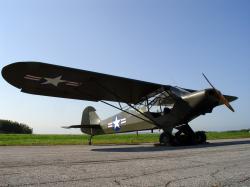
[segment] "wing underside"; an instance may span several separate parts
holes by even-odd
[[[162,88],[168,88],[169,86],[152,83],[120,77],[104,74],[60,66],[36,62],[18,62],[9,65],[3,68],[2,74],[6,81],[18,88],[23,92],[33,94],[66,98],[94,101],[102,101],[100,100],[112,101],[135,104],[141,101],[148,95]]]

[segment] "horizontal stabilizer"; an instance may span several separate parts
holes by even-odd
[[[71,126],[63,126],[62,128],[68,129],[73,128],[88,128],[99,129],[102,127],[99,125],[73,125]]]

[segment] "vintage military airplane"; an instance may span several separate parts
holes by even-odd
[[[93,107],[87,107],[83,112],[81,125],[73,125],[65,128],[80,128],[82,132],[86,133],[90,135],[89,144],[91,144],[92,136],[96,135],[118,133],[146,130],[160,129],[164,130],[159,139],[161,145],[175,145],[198,144],[206,142],[206,136],[204,131],[194,132],[191,128],[188,123],[199,116],[207,113],[211,113],[214,107],[224,104],[233,112],[235,111],[229,103],[238,98],[234,96],[223,95],[212,85],[204,74],[203,75],[212,88],[201,90],[193,90],[167,85],[157,84],[104,74],[55,65],[38,62],[18,62],[5,66],[2,70],[2,75],[6,81],[18,88],[23,92],[32,94],[57,97],[101,102],[120,110],[121,112],[113,117],[101,121]],[[173,135],[173,129],[179,130]]]

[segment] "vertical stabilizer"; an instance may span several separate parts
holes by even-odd
[[[82,117],[81,125],[100,125],[101,120],[100,119],[96,112],[96,109],[94,107],[90,106],[89,106],[85,108],[83,112]]]

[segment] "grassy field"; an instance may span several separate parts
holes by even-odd
[[[241,130],[239,131],[233,131],[217,132],[207,132],[206,135],[207,133],[207,137],[209,140],[222,139],[233,139],[246,138],[250,138],[250,130]]]
[[[15,145],[84,145],[88,144],[88,136],[84,135],[31,135],[9,134],[0,134],[0,146]],[[136,134],[119,134],[107,135],[95,136],[93,139],[93,143],[98,145],[103,144],[127,144],[150,143],[158,143],[159,134],[156,133],[152,134],[140,134],[137,137]],[[243,131],[238,131],[216,132],[207,132],[207,136],[209,140],[220,139],[227,139],[246,138],[250,138],[249,130],[241,130]]]

